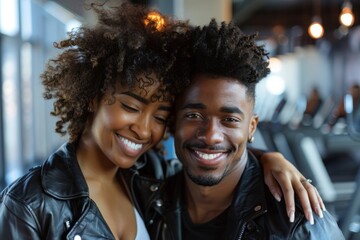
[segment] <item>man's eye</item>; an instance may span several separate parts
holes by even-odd
[[[229,122],[240,122],[240,120],[236,118],[230,117],[226,118],[225,117],[224,121]]]
[[[187,118],[192,119],[196,119],[201,118],[201,115],[197,113],[189,113],[184,116]]]
[[[131,107],[130,106],[123,103],[121,103],[121,106],[126,110],[132,112],[137,112],[139,111],[135,108]]]

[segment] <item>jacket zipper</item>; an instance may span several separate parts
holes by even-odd
[[[267,212],[266,210],[262,210],[262,211],[257,212],[251,216],[246,219],[247,220],[240,219],[238,227],[239,226],[241,226],[241,230],[238,236],[234,238],[236,239],[234,240],[241,240],[245,231],[246,225],[246,223],[250,220],[255,218]]]
[[[241,240],[242,236],[244,233],[246,225],[244,223],[243,226],[242,225],[240,233],[238,237],[238,238],[235,239],[240,240]],[[242,222],[242,220],[241,220],[239,226]]]

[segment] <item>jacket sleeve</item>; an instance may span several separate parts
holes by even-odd
[[[324,218],[319,218],[316,214],[314,217],[315,222],[314,225],[310,225],[309,221],[304,220],[296,229],[292,238],[290,239],[303,240],[301,239],[317,240],[321,239],[332,240],[344,240],[345,238],[338,225],[336,221],[329,212],[325,211],[324,214]]]
[[[3,193],[0,197],[0,233],[1,239],[6,240],[18,239],[27,240],[32,240],[41,239],[38,230],[38,225],[31,210],[27,206],[23,204],[19,201],[12,198],[8,195]]]

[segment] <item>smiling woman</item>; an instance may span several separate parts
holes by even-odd
[[[46,160],[41,167],[35,168],[5,189],[0,196],[0,235],[5,239],[75,239],[79,237],[86,239],[150,239],[139,211],[136,199],[131,199],[133,185],[140,184],[134,180],[128,189],[125,184],[129,177],[121,171],[132,167],[141,156],[156,145],[162,138],[166,127],[174,97],[186,84],[185,72],[180,65],[175,66],[178,59],[182,58],[182,49],[186,44],[189,26],[184,22],[176,21],[147,8],[126,3],[118,4],[112,6],[92,4],[91,8],[98,14],[98,24],[92,28],[84,26],[70,32],[68,38],[54,45],[63,52],[56,58],[51,60],[41,77],[45,88],[44,98],[54,100],[52,115],[58,117],[56,132],[63,135],[67,133],[70,139]]]
[[[116,166],[122,168],[128,168],[132,166],[138,158],[162,139],[168,118],[170,114],[171,105],[171,101],[151,101],[159,90],[160,84],[158,78],[141,76],[144,78],[150,78],[155,82],[144,90],[136,86],[132,91],[129,87],[117,85],[114,96],[110,91],[99,99],[94,99],[90,104],[92,114],[89,118],[81,137],[78,146],[78,152],[77,156],[80,166],[88,164],[92,159],[104,164],[109,160]],[[88,153],[90,157],[85,157]],[[80,155],[84,152],[85,156]]]

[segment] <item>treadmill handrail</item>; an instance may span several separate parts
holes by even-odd
[[[351,94],[346,94],[344,97],[344,108],[346,113],[346,117],[348,132],[350,137],[357,141],[360,141],[360,133],[356,128],[354,122],[354,113],[353,98]]]

